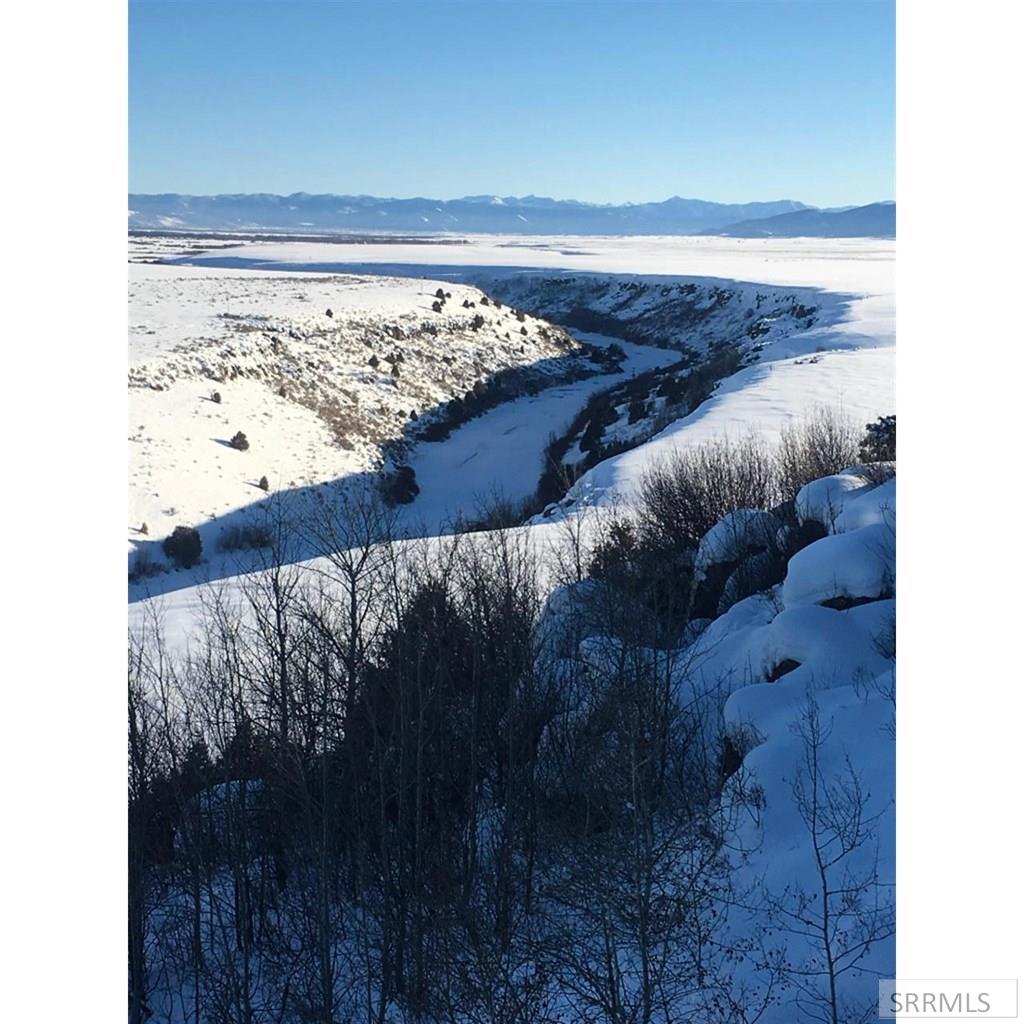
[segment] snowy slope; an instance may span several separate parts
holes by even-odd
[[[752,428],[770,441],[776,440],[783,426],[823,406],[837,406],[859,423],[866,424],[894,410],[893,351],[886,348],[863,348],[767,362],[741,370],[721,384],[715,394],[690,415],[674,423],[643,446],[606,460],[585,474],[571,489],[563,506],[631,503],[645,466],[677,449],[723,436],[741,437]]]
[[[552,433],[561,431],[590,395],[634,374],[672,362],[676,354],[666,350],[632,344],[605,337],[577,332],[576,336],[592,345],[605,346],[616,342],[625,353],[621,371],[558,386],[501,405],[458,429],[444,443],[419,445],[409,457],[422,491],[409,508],[408,520],[426,524],[428,533],[439,533],[461,515],[470,518],[497,498],[518,502],[530,497],[535,491],[542,465],[543,451]]]
[[[559,274],[641,275],[664,282],[699,282],[699,288],[734,290],[744,301],[723,306],[724,313],[773,288],[812,289],[817,312],[810,328],[796,324],[757,353],[760,361],[723,382],[709,401],[641,447],[601,463],[580,480],[570,497],[585,504],[627,501],[644,464],[667,449],[755,426],[769,435],[816,404],[840,405],[863,423],[892,410],[894,311],[892,281],[893,245],[879,240],[739,240],[715,238],[553,238],[529,240],[482,236],[463,244],[242,243],[142,240],[133,246],[134,260],[167,257],[169,251],[198,266],[131,264],[130,463],[129,541],[139,543],[142,522],[157,539],[179,522],[209,521],[262,498],[255,485],[265,473],[273,491],[349,476],[370,469],[378,455],[377,439],[359,434],[340,446],[335,421],[321,399],[325,384],[361,401],[381,436],[400,436],[407,412],[471,386],[480,374],[553,352],[532,327],[525,340],[508,317],[493,326],[497,349],[475,342],[465,349],[457,327],[468,312],[494,318],[495,308],[462,309],[459,299],[479,294],[457,279],[485,279],[525,298],[542,296]],[[535,481],[542,438],[560,427],[590,392],[614,378],[592,378],[495,409],[442,442],[412,449],[422,494],[409,513],[434,529],[454,513],[473,514],[482,496],[523,497]],[[369,351],[386,357],[396,345],[393,329],[453,322],[459,346],[422,346],[430,386],[412,395],[407,371],[400,386],[362,362]],[[625,375],[659,364],[664,353],[626,344]],[[625,294],[639,313],[658,289],[620,292],[608,285],[600,298],[611,310]],[[453,296],[440,316],[429,309],[437,278]],[[253,439],[251,450],[241,454],[222,444],[240,429]],[[278,393],[282,367],[304,386]],[[272,352],[274,336],[282,339],[288,355]],[[220,406],[206,400],[215,388],[223,394]],[[344,278],[310,270],[352,271]],[[385,272],[396,269],[417,278],[396,278]],[[261,270],[221,266],[225,260]],[[456,352],[461,365],[441,364]]]
[[[567,334],[529,316],[520,321],[510,309],[484,305],[476,288],[444,284],[451,298],[435,313],[437,281],[367,277],[313,276],[131,264],[130,285],[129,443],[129,540],[163,536],[180,523],[200,524],[244,507],[263,497],[256,483],[265,475],[273,491],[312,485],[374,469],[380,464],[382,444],[408,436],[429,423],[439,406],[499,373],[527,367],[542,382],[557,383],[598,372]],[[245,433],[251,448],[241,453],[227,444],[237,431]]]

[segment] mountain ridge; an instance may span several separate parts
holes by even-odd
[[[764,237],[877,237],[894,238],[896,231],[896,206],[894,202],[879,202],[857,207],[831,210],[806,209],[788,212],[764,218],[746,220],[720,228],[708,229],[701,233],[721,236],[749,238]]]
[[[695,234],[744,221],[815,209],[790,199],[731,204],[673,196],[659,202],[602,204],[529,195],[525,197],[477,195],[447,200],[418,197],[405,199],[355,195],[315,194],[299,192],[286,195],[267,193],[226,193],[204,197],[177,193],[129,194],[129,227],[138,229],[275,230],[425,232],[610,235],[621,234]]]

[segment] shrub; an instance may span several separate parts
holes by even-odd
[[[211,401],[217,404],[221,404],[222,400],[222,397],[219,391],[213,391],[211,395]]]
[[[520,334],[524,336],[528,334],[527,328],[525,326],[520,329]]]
[[[250,446],[247,437],[242,431],[238,431],[230,440],[230,446],[236,450],[240,451],[244,451],[248,450]]]
[[[391,373],[394,378],[400,378],[400,369],[397,362],[392,366]]]
[[[781,432],[777,455],[777,469],[783,499],[792,499],[804,485],[814,480],[837,473],[858,462],[858,432],[849,417],[829,407],[820,407],[797,423],[786,426]]]
[[[586,427],[579,440],[579,447],[582,452],[594,452],[599,448],[603,434],[605,428],[616,423],[618,418],[615,408],[612,404],[608,395],[601,395],[598,402],[593,406],[592,413]]]
[[[267,476],[263,475],[260,479],[258,483],[259,488],[265,492],[269,492],[269,482]]]
[[[435,300],[432,304],[431,308],[434,312],[439,313],[442,311],[442,302]]]
[[[629,404],[628,409],[628,424],[633,424],[646,417],[648,412],[647,407],[647,403],[642,399],[636,399]]]
[[[376,355],[372,355],[368,361],[368,365],[372,368],[376,369],[379,365],[380,361]]]
[[[477,330],[485,324],[485,318],[479,313],[474,315],[470,325],[473,330]]]
[[[444,289],[439,287],[434,294],[437,299],[443,302],[445,300],[446,296]]]
[[[271,531],[266,527],[250,523],[226,527],[221,533],[218,539],[218,550],[223,551],[252,550],[269,547],[272,543]]]
[[[327,308],[325,312],[325,315],[329,318],[333,318],[334,314],[331,308]]]
[[[144,535],[148,535],[149,531],[148,524],[149,523],[143,522],[140,528],[140,533]]]
[[[728,513],[743,508],[768,510],[780,502],[779,487],[771,451],[757,435],[751,434],[738,441],[722,438],[677,451],[650,466],[641,478],[638,515],[642,531],[648,541],[664,547],[696,546],[707,531]]]
[[[136,583],[151,576],[165,572],[166,566],[153,558],[147,547],[137,551],[131,568],[128,575],[129,583]]]
[[[866,430],[859,447],[859,457],[866,462],[891,462],[896,460],[896,415],[881,416],[875,421],[866,426]]]
[[[162,545],[165,555],[176,565],[182,568],[191,568],[201,560],[202,546],[201,538],[197,529],[187,526],[176,526],[170,536],[165,538]]]
[[[395,472],[383,475],[380,486],[382,497],[385,503],[392,506],[411,503],[418,494],[420,490],[415,477],[415,473],[412,467],[408,465],[403,465],[396,468]]]

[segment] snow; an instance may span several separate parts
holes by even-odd
[[[602,462],[577,481],[569,495],[579,503],[604,505],[635,500],[636,489],[645,467],[653,460],[670,456],[673,451],[725,436],[739,438],[754,429],[770,442],[777,440],[785,426],[799,421],[820,407],[837,405],[856,422],[868,423],[893,410],[895,401],[893,391],[893,350],[871,348],[825,354],[818,363],[809,364],[798,359],[774,361],[743,369],[722,383],[713,396],[688,416],[671,424],[645,445]]]
[[[590,395],[632,375],[674,361],[675,353],[576,331],[576,337],[600,347],[616,342],[626,353],[620,373],[600,375],[504,403],[456,430],[445,443],[419,445],[410,460],[421,490],[409,511],[410,518],[427,523],[428,532],[439,533],[462,513],[471,516],[496,498],[519,502],[534,494],[542,468],[543,451],[552,433],[562,432]]]
[[[872,524],[846,533],[836,534],[822,539],[799,552],[791,559],[783,588],[783,596],[787,607],[816,604],[835,599],[877,598],[891,592],[895,573],[895,523]]]
[[[570,338],[530,316],[521,325],[508,310],[482,305],[476,288],[444,283],[451,296],[440,314],[431,309],[439,282],[375,277],[276,275],[247,270],[217,270],[135,263],[130,265],[129,468],[128,540],[133,547],[143,543],[142,523],[152,539],[166,536],[180,522],[200,526],[250,507],[265,496],[255,485],[265,474],[273,491],[325,485],[376,469],[381,459],[381,442],[405,436],[414,410],[421,417],[500,371],[527,365],[556,384],[573,368]],[[640,369],[657,364],[665,355],[636,347],[633,353]],[[537,479],[540,469],[540,444],[520,464]],[[485,491],[495,483],[480,472],[458,497],[471,498],[470,486]],[[251,442],[248,452],[233,451],[226,443],[239,430]],[[399,352],[401,376],[393,376],[387,357]],[[474,315],[485,321],[478,331],[468,329]],[[584,381],[580,396],[600,385]],[[377,369],[367,364],[371,354],[379,360]],[[500,477],[502,465],[493,465],[492,474]],[[596,369],[578,357],[588,373]]]
[[[891,339],[892,281],[895,241],[879,239],[732,239],[707,236],[585,236],[536,236],[527,240],[517,236],[467,235],[452,240],[440,235],[434,243],[385,242],[378,244],[331,242],[251,242],[213,252],[200,260],[210,267],[225,259],[236,259],[265,268],[301,269],[319,265],[342,271],[355,265],[403,265],[436,268],[496,267],[534,270],[557,268],[575,272],[708,277],[780,285],[822,288],[834,292],[849,292],[868,300],[864,314],[857,319],[866,325],[876,322]]]
[[[872,822],[865,842],[843,859],[842,878],[869,879],[869,900],[877,899],[884,915],[891,909],[895,869],[894,663],[884,652],[884,638],[893,629],[895,602],[887,596],[842,612],[816,603],[839,589],[850,596],[879,597],[892,583],[892,524],[874,522],[823,538],[791,557],[784,585],[741,601],[709,625],[681,656],[675,679],[684,699],[705,707],[711,742],[725,733],[747,754],[726,795],[737,808],[736,827],[727,845],[734,850],[736,882],[790,907],[801,893],[820,905],[817,870],[806,822],[799,811],[794,785],[806,775],[808,713],[816,713],[824,737],[819,759],[823,786],[835,791],[856,776],[864,800],[863,820]],[[798,936],[780,930],[780,920],[755,900],[753,911],[728,910],[725,919],[739,941],[753,934],[770,934],[793,966],[815,972],[821,967],[820,949],[807,928]],[[894,937],[883,935],[842,979],[841,992],[845,1001],[870,1007],[878,975],[891,976],[895,968]],[[790,1024],[793,1007],[786,1001],[765,1013],[764,1021]],[[748,962],[740,970],[741,978],[756,985],[759,971]],[[825,481],[811,491],[827,490]]]
[[[796,511],[801,520],[817,522],[830,532],[841,532],[874,522],[880,522],[887,511],[895,515],[895,478],[878,485],[854,467],[837,474],[811,482],[801,489],[796,498]]]
[[[821,405],[839,404],[851,417],[865,423],[893,410],[893,243],[880,240],[752,240],[713,238],[537,238],[472,236],[435,244],[316,242],[212,242],[193,239],[133,239],[133,258],[173,253],[203,266],[131,264],[132,372],[155,363],[174,382],[165,392],[131,388],[132,484],[129,507],[129,541],[139,543],[138,527],[146,521],[152,538],[164,535],[177,523],[227,515],[263,497],[252,485],[265,472],[273,489],[347,479],[375,465],[377,445],[358,437],[351,451],[333,444],[321,416],[242,376],[213,385],[198,374],[181,350],[206,353],[228,344],[236,348],[235,361],[259,363],[265,356],[244,354],[248,333],[233,330],[238,324],[297,328],[302,339],[289,342],[304,352],[321,341],[320,334],[435,317],[429,307],[439,278],[453,295],[449,309],[477,290],[451,280],[466,273],[526,283],[539,272],[623,273],[821,289],[818,298],[828,324],[792,334],[762,352],[762,361],[729,377],[701,407],[633,450],[601,462],[582,476],[552,519],[578,514],[585,505],[630,506],[645,466],[675,449],[755,428],[771,440],[783,427]],[[458,429],[445,442],[416,445],[409,456],[422,492],[405,516],[428,533],[496,496],[524,498],[537,483],[542,445],[597,388],[664,361],[663,351],[624,344],[622,375],[593,377],[503,404]],[[411,402],[363,364],[366,349],[357,352],[362,368],[335,367],[337,385],[364,396],[360,409],[373,409],[381,432],[400,433],[398,413]],[[469,372],[492,355],[482,348],[463,353],[460,344],[443,352],[463,359]],[[240,429],[258,442],[241,454],[217,443]],[[202,399],[214,385],[225,398],[220,407]],[[263,268],[258,270],[218,266],[225,259]],[[395,267],[431,280],[394,277]],[[217,315],[229,311],[242,319],[231,321]],[[311,272],[319,264],[336,273]],[[186,573],[173,586],[192,583]],[[531,530],[553,525],[537,520]],[[215,579],[223,570],[206,566]]]
[[[702,538],[695,560],[695,569],[702,574],[711,566],[736,560],[750,547],[766,547],[773,542],[779,528],[779,521],[770,513],[758,510],[740,509],[726,515]]]
[[[525,240],[511,236],[468,236],[455,240],[441,236],[434,243],[254,242],[181,257],[209,268],[230,265],[306,273],[315,270],[418,274],[426,270],[441,279],[476,280],[504,277],[525,288],[540,271],[657,276],[658,280],[701,279],[732,286],[740,282],[818,290],[825,323],[789,336],[762,352],[760,364],[744,369],[723,383],[712,398],[689,416],[670,425],[650,443],[594,466],[572,489],[572,500],[589,504],[629,503],[645,463],[674,449],[726,434],[746,433],[753,426],[772,440],[786,425],[822,405],[839,405],[852,419],[866,423],[893,410],[894,351],[893,242],[879,239],[731,239],[710,237],[576,238],[558,235]]]

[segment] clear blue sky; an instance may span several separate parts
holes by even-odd
[[[724,202],[792,198],[818,205],[857,204],[894,196],[894,8],[890,0],[764,0],[695,2],[648,0],[364,0],[360,2],[282,0],[131,0],[129,10],[130,189],[135,192],[322,192],[448,198],[469,194],[534,194],[603,202],[660,200],[674,194]]]

